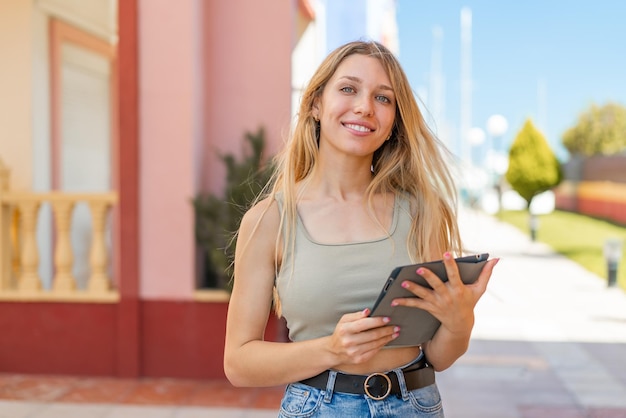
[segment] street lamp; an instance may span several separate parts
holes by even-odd
[[[467,196],[468,202],[472,208],[475,206],[481,198],[482,193],[485,186],[485,177],[482,169],[477,168],[481,166],[482,159],[480,153],[476,153],[476,149],[483,144],[486,136],[484,130],[478,127],[474,127],[468,130],[467,137],[470,147],[469,166],[466,166],[463,180],[466,186]]]
[[[505,158],[504,153],[501,149],[500,139],[508,131],[508,123],[506,118],[499,114],[494,114],[488,118],[486,128],[492,140],[491,149],[493,161],[494,169],[500,173],[497,174],[503,174],[504,171],[501,159]]]
[[[488,118],[486,127],[492,141],[489,153],[489,166],[492,171],[494,186],[497,192],[499,209],[501,206],[501,176],[505,173],[508,163],[503,151],[500,150],[501,146],[500,141],[501,137],[505,134],[508,129],[508,123],[506,118],[499,114],[494,114]]]
[[[494,114],[488,118],[487,123],[487,129],[490,134],[495,137],[501,136],[505,134],[508,129],[508,124],[507,119],[503,116],[499,114]]]

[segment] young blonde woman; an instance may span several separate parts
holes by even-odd
[[[427,128],[399,62],[387,48],[375,42],[353,42],[337,48],[321,64],[304,92],[297,122],[284,149],[277,158],[276,171],[265,195],[244,215],[238,234],[234,268],[234,284],[228,314],[224,364],[226,375],[234,386],[266,386],[287,385],[279,417],[443,417],[443,408],[433,373],[450,367],[467,349],[474,320],[474,307],[485,290],[497,260],[488,261],[476,283],[467,286],[461,283],[453,257],[463,252],[456,218],[455,191],[441,145]],[[370,310],[391,270],[397,266],[443,258],[449,278],[445,283],[427,269],[421,272],[433,289],[407,284],[417,298],[397,299],[396,304],[426,309],[442,322],[433,338],[422,345],[394,348],[384,346],[403,332],[383,317],[369,317]],[[286,319],[291,343],[263,341],[265,325],[273,307]]]

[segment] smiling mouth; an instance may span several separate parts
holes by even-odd
[[[361,132],[372,132],[373,130],[361,125],[353,124],[344,124],[345,127]]]

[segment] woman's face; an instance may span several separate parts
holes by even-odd
[[[396,100],[389,77],[378,59],[360,54],[354,54],[344,59],[326,85],[320,100],[316,101],[313,112],[320,121],[320,151],[328,147],[347,155],[362,157],[370,157],[390,137],[396,112]]]

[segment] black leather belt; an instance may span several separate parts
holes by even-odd
[[[334,392],[339,392],[355,394],[362,394],[366,395],[372,399],[379,400],[385,399],[389,394],[400,395],[401,390],[396,373],[392,371],[385,373],[374,373],[368,376],[364,375],[354,375],[337,372],[334,388]],[[424,358],[402,370],[407,389],[409,391],[422,388],[435,383],[435,378],[434,371]],[[328,370],[320,374],[311,378],[300,381],[300,383],[319,389],[324,390],[327,388],[327,384],[330,374]]]

